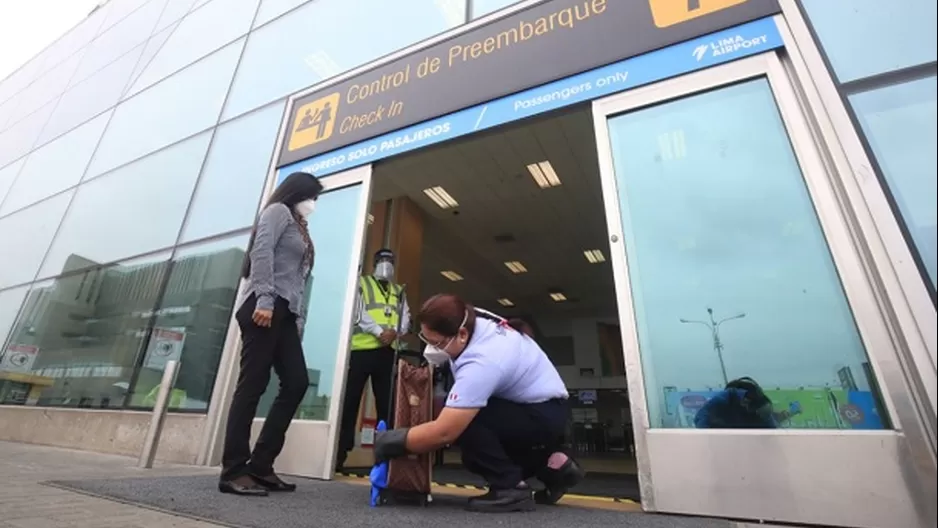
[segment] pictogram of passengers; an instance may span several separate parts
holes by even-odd
[[[324,106],[317,110],[315,114],[312,113],[311,109],[307,109],[302,117],[297,124],[295,132],[298,132],[312,128],[317,126],[316,135],[316,139],[320,139],[325,135],[327,125],[332,121],[332,109],[331,102],[326,102]]]

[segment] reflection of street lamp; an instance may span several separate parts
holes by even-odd
[[[720,325],[727,321],[744,318],[746,314],[742,313],[716,321],[713,315],[713,309],[708,307],[707,312],[709,317],[709,321],[680,319],[680,322],[688,324],[692,323],[704,325],[710,329],[712,336],[713,348],[717,354],[719,360],[724,386],[728,383],[728,379],[722,353],[723,349],[723,345],[719,335],[719,329]]]

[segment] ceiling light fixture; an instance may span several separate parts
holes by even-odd
[[[567,297],[562,292],[558,291],[552,291],[554,292],[550,292],[550,296],[553,301],[558,302],[563,302],[567,300]]]
[[[425,189],[424,188],[423,193],[442,209],[448,209],[457,207],[459,204],[446,190],[439,186]]]
[[[605,262],[605,257],[602,252],[598,249],[591,250],[587,250],[583,252],[585,257],[589,263],[594,264]]]
[[[370,226],[371,225],[373,224],[375,219],[373,215],[374,214],[369,213],[367,218],[367,222]]]
[[[513,307],[514,303],[509,299],[505,298],[500,298],[497,302],[501,305],[505,307]]]
[[[509,261],[504,263],[505,265],[512,273],[517,274],[524,273],[528,271],[526,267],[522,263],[518,261]]]
[[[464,278],[456,272],[447,270],[448,271],[440,271],[441,275],[450,280],[454,282],[462,281]]]
[[[543,189],[560,186],[561,182],[549,161],[545,160],[545,161],[527,165],[527,169],[538,186]]]

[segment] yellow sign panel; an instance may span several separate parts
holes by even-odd
[[[313,101],[298,108],[293,121],[293,128],[291,132],[288,149],[292,151],[312,145],[330,138],[332,134],[340,100],[340,93],[336,92],[329,95]]]
[[[744,3],[748,0],[649,0],[650,5],[655,25],[659,28],[663,28],[678,24]]]

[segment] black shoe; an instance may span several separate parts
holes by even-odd
[[[284,482],[277,475],[272,473],[270,475],[262,477],[255,474],[251,474],[251,477],[257,485],[271,492],[292,492],[296,490],[296,484]]]
[[[248,485],[236,482],[232,480],[221,480],[218,484],[218,488],[221,493],[234,494],[234,495],[263,497],[268,496],[268,491],[262,487],[252,484]]]
[[[546,469],[537,477],[545,484],[545,489],[535,492],[534,499],[537,504],[551,505],[555,504],[572,488],[580,482],[585,476],[585,472],[573,458],[569,458],[558,470]]]
[[[336,456],[337,458],[335,466],[335,473],[344,473],[345,465],[347,458],[347,452],[342,452]]]
[[[535,505],[530,488],[515,488],[511,489],[491,489],[484,495],[471,498],[468,503],[467,510],[476,512],[493,513],[522,512],[534,511]]]

